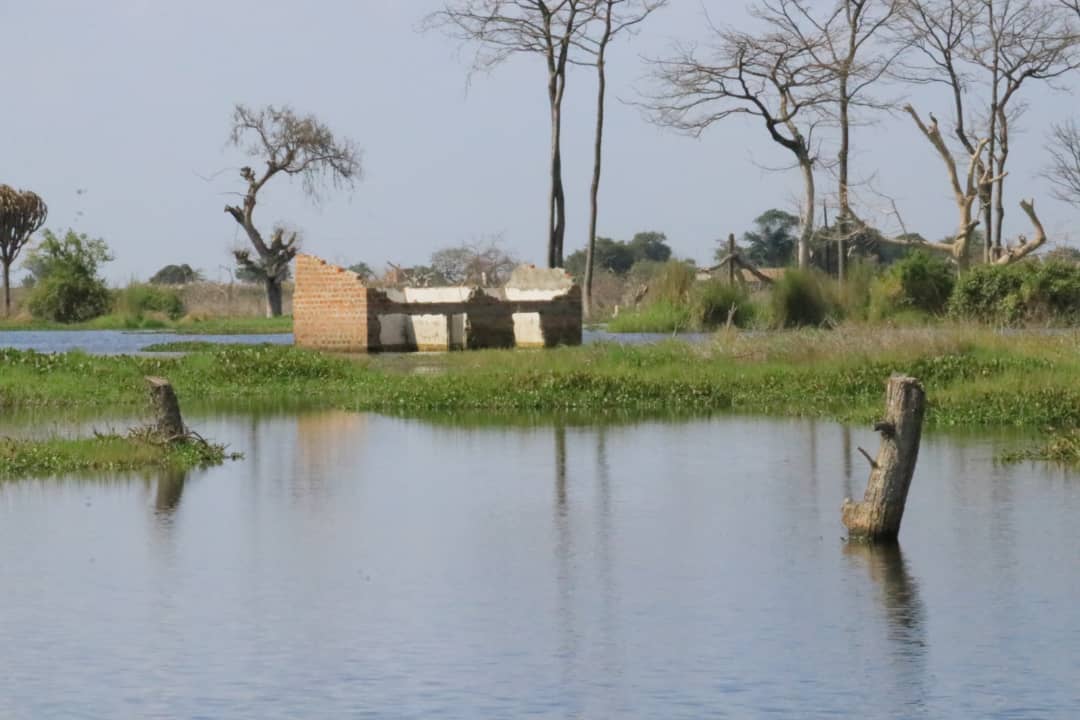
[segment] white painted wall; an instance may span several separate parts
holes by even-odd
[[[423,350],[448,350],[450,339],[450,318],[444,314],[409,315],[408,330],[411,342]]]
[[[440,287],[418,288],[408,287],[403,290],[405,302],[414,303],[455,302],[463,302],[467,300],[472,292],[472,288],[466,287]]]
[[[544,338],[541,325],[540,313],[535,312],[512,314],[515,339],[515,345],[520,346],[544,346]]]

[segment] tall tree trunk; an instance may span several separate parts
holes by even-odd
[[[267,317],[278,317],[282,315],[282,285],[280,280],[276,278],[267,277],[265,281],[265,285],[267,297]]]
[[[561,105],[565,83],[558,74],[552,76],[549,85],[549,94],[551,114],[551,146],[550,169],[548,265],[550,268],[561,267],[563,263],[563,239],[565,231],[565,201],[561,169]]]
[[[987,157],[988,169],[987,177],[993,177],[997,140],[997,126],[999,103],[999,80],[1000,44],[999,33],[995,27],[994,14],[994,4],[992,0],[986,4],[988,26],[993,40],[993,62],[991,70],[991,102],[989,110],[989,126],[987,136],[989,140]],[[985,250],[984,261],[989,263],[995,260],[995,246],[994,242],[996,225],[994,221],[994,183],[990,181],[980,195],[980,199],[985,234],[984,241]]]
[[[598,83],[594,154],[594,165],[592,181],[590,189],[590,220],[584,280],[583,307],[586,319],[591,318],[594,263],[594,253],[598,215],[598,194],[601,177],[602,145],[605,106],[606,76],[604,60],[607,36],[606,33],[598,52],[597,63]]]
[[[1008,139],[1008,125],[1004,107],[1000,107],[998,112],[999,134],[999,148],[996,172],[997,177],[995,181],[996,188],[995,211],[996,220],[994,230],[994,245],[993,262],[1002,256],[1002,228],[1005,211],[1003,201],[1005,174],[1005,168],[1009,152]]]
[[[838,272],[838,278],[841,284],[844,280],[845,270],[844,256],[845,250],[845,240],[851,230],[851,217],[849,191],[849,161],[850,137],[848,87],[846,74],[840,77],[839,100],[840,147],[838,156],[839,174],[838,200],[839,204],[839,215],[836,225],[837,230]]]
[[[803,270],[809,266],[810,252],[810,244],[813,235],[815,211],[815,190],[812,163],[810,158],[804,154],[799,157],[799,163],[802,171],[804,184],[804,207],[801,232],[798,242],[798,267]]]
[[[10,262],[3,262],[3,280],[4,288],[5,310],[5,316],[10,317],[11,311],[10,275]]]

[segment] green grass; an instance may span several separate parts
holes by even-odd
[[[0,319],[0,332],[7,330],[165,330],[181,334],[272,334],[292,332],[292,318],[288,316],[273,318],[258,317],[182,318],[176,321],[154,316],[140,316],[125,314],[110,314],[82,323],[67,324],[31,319]]]
[[[164,445],[149,441],[136,435],[125,436],[110,434],[76,439],[19,440],[10,438],[0,438],[0,477],[47,476],[75,473],[98,472],[120,472],[159,468],[180,470],[218,465],[234,455],[227,455],[223,446],[195,441],[186,441]]]
[[[615,333],[669,333],[686,332],[695,330],[690,307],[684,304],[678,305],[665,300],[658,300],[637,310],[624,311],[609,321],[606,330]]]
[[[173,358],[101,357],[75,353],[52,355],[0,349],[0,408],[139,408],[145,401],[145,375],[164,375],[173,382],[182,403],[196,402],[201,406],[297,404],[307,407],[373,411],[412,416],[443,413],[512,415],[553,413],[634,414],[641,417],[725,411],[754,414],[815,416],[862,423],[874,420],[881,412],[885,382],[891,372],[907,372],[923,380],[929,397],[928,424],[941,427],[1080,427],[1080,333],[999,335],[985,330],[943,327],[883,331],[854,327],[828,331],[799,331],[759,334],[719,333],[712,343],[689,344],[673,341],[647,346],[598,345],[535,351],[481,351],[462,353],[343,357],[280,346],[228,347]]]
[[[226,343],[206,341],[179,341],[158,343],[154,343],[140,348],[140,352],[177,352],[175,353],[210,352],[226,349],[234,344]],[[269,345],[269,342],[256,345],[249,345],[249,347],[263,347]]]

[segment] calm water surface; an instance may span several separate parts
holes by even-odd
[[[876,446],[873,433],[820,422],[724,418],[679,424],[649,423],[618,427],[469,429],[361,414],[323,412],[297,415],[189,417],[195,428],[248,454],[245,461],[185,476],[74,478],[4,483],[0,493],[0,717],[159,718],[399,718],[1010,717],[1073,717],[1080,704],[1080,478],[1045,465],[998,466],[992,441],[931,436],[924,443],[898,550],[873,551],[843,543],[838,504],[863,490],[867,467],[854,448]],[[14,421],[0,421],[0,435],[12,432]]]
[[[183,335],[166,332],[103,330],[43,331],[18,331],[0,330],[0,348],[11,348],[44,352],[63,352],[78,350],[92,354],[135,354],[150,345],[159,343],[201,341],[235,344],[293,344],[292,333],[252,335]],[[583,330],[583,343],[588,344],[598,342],[615,342],[625,344],[644,344],[672,338],[671,334],[653,333],[614,334],[603,330],[587,330]],[[703,333],[688,333],[678,335],[679,339],[692,342],[701,342],[711,336]]]

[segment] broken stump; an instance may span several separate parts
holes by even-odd
[[[873,427],[881,433],[881,443],[875,460],[860,448],[871,464],[872,469],[863,501],[857,503],[846,497],[842,506],[842,520],[851,537],[871,541],[891,541],[897,538],[910,485],[916,465],[925,410],[925,392],[919,381],[909,376],[894,375],[888,380],[885,419]]]
[[[187,433],[182,420],[179,404],[174,390],[171,384],[167,379],[162,377],[149,376],[145,378],[149,385],[151,402],[156,416],[151,429],[161,438],[168,441],[184,437]]]

